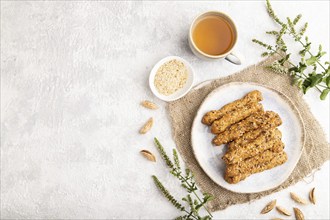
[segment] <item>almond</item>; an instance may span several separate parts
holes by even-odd
[[[143,107],[154,110],[159,108],[158,107],[155,103],[154,103],[150,101],[146,100],[144,101],[142,101],[141,104]]]
[[[141,150],[140,152],[144,157],[150,161],[156,162],[156,158],[150,151],[146,150]]]
[[[292,192],[290,192],[290,195],[292,199],[296,202],[301,204],[305,204],[305,206],[308,202],[300,197],[296,194]]]
[[[152,128],[153,124],[153,118],[151,117],[143,126],[140,130],[139,132],[140,134],[144,134],[146,133]]]
[[[269,212],[274,208],[276,204],[276,200],[274,200],[270,202],[262,209],[261,214],[265,214]]]
[[[304,220],[305,219],[303,214],[300,209],[296,208],[293,208],[294,210],[296,220]]]
[[[315,205],[316,204],[315,191],[315,187],[310,191],[309,196],[309,200]]]
[[[290,212],[284,208],[280,206],[276,206],[276,210],[280,213],[287,216],[291,216]]]

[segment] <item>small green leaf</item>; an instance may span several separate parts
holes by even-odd
[[[265,57],[269,55],[269,53],[267,52],[265,52],[260,55],[263,57]]]
[[[302,16],[300,13],[299,16],[298,14],[294,20],[293,19],[293,24],[296,25]]]
[[[302,87],[303,93],[306,94],[307,92],[310,88],[311,87]]]
[[[311,87],[310,88],[311,82],[312,81],[308,78],[304,80],[301,86],[301,88],[304,94],[308,93],[307,92]]]
[[[311,42],[307,43],[306,44],[304,47],[306,51],[310,50],[311,46]]]
[[[303,73],[303,72],[307,67],[307,65],[305,63],[301,62],[299,62],[299,65],[297,73],[298,72]]]
[[[304,80],[303,83],[303,87],[309,87],[311,83],[311,80],[308,78]]]
[[[291,53],[287,54],[285,58],[287,59],[285,60],[289,60],[291,54],[289,54]]]
[[[330,76],[328,76],[327,78],[326,76],[325,82],[328,88],[329,86],[330,88]]]
[[[188,189],[188,186],[184,183],[181,184],[181,185],[183,188]]]
[[[287,46],[283,45],[282,44],[281,51],[285,53],[287,50]]]
[[[278,60],[278,63],[282,65],[283,65],[284,61],[285,63],[285,58],[281,58],[283,59]]]
[[[198,202],[195,198],[194,203],[194,205],[198,205]]]
[[[327,96],[330,91],[330,89],[324,89],[321,94],[320,97],[321,100],[325,100]]]
[[[270,35],[275,35],[276,37],[279,33],[276,31],[267,31],[266,33]]]
[[[307,75],[309,76],[315,76],[316,74],[316,72],[312,72]]]
[[[299,78],[294,78],[293,81],[293,85],[298,85],[299,83],[299,82],[303,81]]]
[[[299,71],[297,67],[295,66],[293,67],[288,69],[289,72],[298,72]]]
[[[299,51],[299,55],[304,56],[305,56],[306,52],[306,49],[302,49],[304,50]]]
[[[311,80],[311,82],[309,86],[312,87],[313,87],[322,81],[322,77],[324,77],[320,74],[316,74],[318,75],[312,75],[307,79]]]
[[[307,29],[308,25],[307,21],[302,28],[299,33],[300,36],[303,36],[305,33]],[[308,39],[308,37],[306,41],[307,43]]]
[[[173,157],[174,163],[177,169],[180,170],[181,169],[180,164],[180,163],[177,152],[174,148],[173,150]]]
[[[310,58],[306,60],[306,64],[309,66],[315,64],[315,62],[319,59],[317,57],[313,56],[310,57]]]

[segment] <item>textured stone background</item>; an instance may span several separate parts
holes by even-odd
[[[179,55],[191,62],[196,74],[196,84],[205,80],[230,74],[261,60],[261,49],[250,42],[253,37],[270,40],[263,31],[276,28],[265,12],[265,3],[261,1],[235,1],[207,2],[203,1],[165,2],[116,2],[60,1],[56,2],[26,1],[7,2],[2,0],[1,8],[1,218],[27,218],[40,219],[63,218],[67,219],[96,218],[175,218],[179,213],[158,193],[149,175],[156,174],[179,197],[183,191],[166,171],[162,162],[151,164],[139,155],[139,150],[148,149],[155,152],[152,142],[154,136],[159,137],[168,150],[174,147],[164,103],[154,98],[148,87],[148,74],[155,62],[167,55]],[[243,66],[235,66],[225,61],[205,62],[192,55],[187,45],[187,35],[190,23],[196,15],[207,10],[220,10],[228,13],[236,21],[240,35],[236,50],[246,59]],[[258,214],[266,202],[277,197],[280,204],[289,208],[293,205],[288,196],[288,191],[294,191],[307,197],[307,191],[315,185],[319,203],[315,206],[301,207],[307,218],[329,219],[329,163],[326,163],[319,172],[293,187],[250,204],[237,205],[215,214],[216,218],[269,218],[279,216],[274,212],[263,217]],[[280,17],[293,16],[301,12],[310,25],[308,34],[313,42],[320,43],[329,51],[329,1],[295,1],[291,2],[273,2],[274,6]],[[315,91],[305,97],[317,119],[321,122],[326,134],[329,135],[329,100],[320,102]],[[140,127],[151,115],[156,118],[155,126],[148,135],[140,136],[137,132]],[[153,100],[163,107],[159,110],[151,112],[138,106],[142,99]]]

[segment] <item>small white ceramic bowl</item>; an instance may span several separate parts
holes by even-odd
[[[173,101],[178,99],[182,97],[188,93],[192,87],[193,86],[194,76],[193,70],[190,64],[184,59],[180,57],[176,56],[169,56],[162,59],[157,63],[155,65],[151,71],[149,77],[149,85],[151,90],[155,96],[162,100],[167,101]],[[155,86],[154,81],[156,73],[160,66],[169,61],[174,59],[178,60],[182,62],[183,62],[186,67],[188,71],[188,78],[183,88],[180,89],[174,93],[168,96],[159,93]]]

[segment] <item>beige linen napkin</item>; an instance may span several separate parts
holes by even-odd
[[[289,76],[275,73],[265,68],[268,65],[274,60],[274,57],[271,57],[256,65],[251,66],[235,74],[214,80],[203,86],[190,92],[184,97],[168,104],[168,110],[170,117],[172,129],[172,133],[178,150],[187,166],[194,173],[196,181],[202,191],[210,193],[216,197],[208,204],[211,211],[221,210],[233,204],[244,203],[260,198],[283,189],[299,181],[320,167],[325,161],[329,160],[329,144],[320,125],[313,116],[302,96],[302,92],[296,87],[291,85],[291,81]],[[191,126],[195,115],[200,105],[204,99],[211,91],[220,86],[232,82],[255,82],[272,88],[286,95],[294,104],[300,112],[305,125],[306,133],[306,139],[304,149],[301,157],[295,169],[288,179],[282,184],[274,189],[259,193],[243,194],[231,192],[215,184],[205,173],[200,167],[193,154],[190,140]]]

